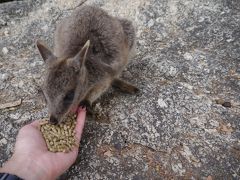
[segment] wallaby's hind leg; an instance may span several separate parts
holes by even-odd
[[[112,86],[117,88],[124,92],[132,94],[140,92],[139,91],[139,89],[133,85],[131,85],[131,84],[120,79],[114,79],[112,83]]]

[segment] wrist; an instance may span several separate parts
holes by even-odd
[[[19,158],[17,158],[13,156],[4,164],[2,168],[0,168],[0,172],[5,173],[12,174],[17,176],[23,179],[27,179],[25,180],[31,179],[38,180],[45,179],[47,180],[54,179],[51,175],[51,174],[41,167],[39,167],[37,163],[29,158],[25,159]]]

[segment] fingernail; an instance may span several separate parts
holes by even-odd
[[[80,113],[82,111],[86,111],[86,108],[84,107],[79,107],[77,112]]]

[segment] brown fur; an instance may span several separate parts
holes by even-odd
[[[57,123],[61,121],[65,115],[69,113],[71,109],[76,108],[81,101],[88,102],[90,105],[109,88],[112,84],[128,92],[135,92],[137,88],[129,84],[117,79],[128,62],[129,53],[133,46],[135,35],[134,29],[131,22],[124,19],[120,19],[110,16],[104,11],[96,7],[86,6],[77,9],[72,15],[66,18],[59,23],[55,32],[54,53],[53,53],[39,41],[37,42],[37,46],[42,57],[46,63],[47,71],[43,89],[46,97],[50,114],[53,122]]]

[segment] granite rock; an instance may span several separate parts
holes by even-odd
[[[36,39],[43,40],[52,47],[53,43],[53,34],[57,22],[72,12],[76,7],[86,4],[95,5],[104,9],[114,16],[123,17],[132,20],[136,28],[137,39],[136,44],[136,54],[122,74],[124,79],[137,85],[142,91],[137,95],[130,95],[111,89],[97,101],[95,107],[99,118],[88,118],[81,143],[78,160],[60,179],[170,179],[205,179],[209,177],[216,179],[240,179],[240,122],[240,48],[240,2],[236,0],[229,1],[225,0],[152,0],[148,1],[140,0],[132,1],[124,0],[120,1],[114,0],[65,0],[37,1],[30,0],[24,1],[4,3],[0,4],[0,69],[0,104],[22,99],[22,104],[17,107],[0,110],[0,165],[11,156],[17,132],[26,123],[48,116],[46,106],[42,100],[40,88],[44,71],[44,65],[34,45]],[[226,107],[215,102],[218,98],[231,103],[232,107]]]

